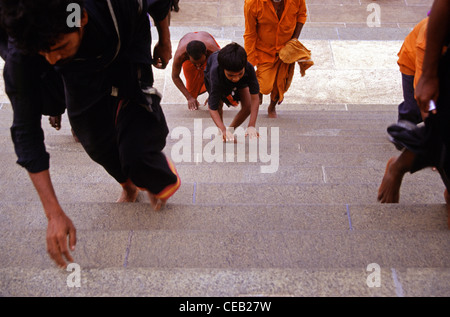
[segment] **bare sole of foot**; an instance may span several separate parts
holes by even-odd
[[[382,203],[398,203],[400,194],[400,188],[402,180],[402,177],[396,176],[392,169],[391,165],[397,158],[393,157],[388,160],[386,167],[385,173],[382,180],[380,187],[379,187],[377,199]]]

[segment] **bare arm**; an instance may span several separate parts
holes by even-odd
[[[219,129],[222,131],[223,135],[226,135],[226,126],[225,126],[221,117],[218,110],[214,110],[210,109],[209,110],[211,117],[218,128]]]
[[[300,35],[304,25],[303,23],[297,22],[296,27],[294,31],[294,33],[292,37],[293,38],[294,38],[298,39]]]
[[[155,22],[159,38],[158,42],[155,46],[153,55],[154,61],[154,65],[156,68],[163,69],[166,67],[172,57],[172,50],[170,38],[169,21],[169,15],[167,15],[165,19],[161,20],[162,21]]]
[[[197,110],[199,106],[197,99],[192,97],[192,96],[187,89],[180,76],[182,68],[182,65],[185,60],[182,55],[178,55],[176,52],[172,68],[172,80],[176,86],[184,96],[188,102],[188,109],[192,111],[193,110]]]
[[[28,173],[39,196],[48,220],[47,237],[47,250],[51,258],[61,267],[66,267],[67,264],[63,257],[64,256],[68,262],[73,262],[73,259],[70,254],[68,247],[68,243],[72,252],[74,250],[76,242],[76,230],[71,220],[66,215],[62,209],[57,199],[51,180],[49,171],[47,170],[37,173]],[[69,244],[67,238],[67,237],[69,237]]]
[[[427,33],[427,43],[424,60],[422,68],[423,72],[415,91],[418,104],[420,108],[423,112],[428,112],[430,100],[437,100],[439,93],[439,82],[438,75],[439,63],[442,53],[442,49],[449,32],[450,0],[435,0],[431,12],[429,19]]]
[[[222,117],[219,111],[220,110],[215,110],[209,109],[209,110],[211,117],[218,128],[222,134],[223,140],[225,142],[230,142],[234,141],[234,137],[233,132],[227,129],[228,128],[224,125]],[[234,130],[231,128],[230,128],[230,129]]]
[[[249,122],[248,126],[251,127],[255,127],[256,125],[257,118],[259,109],[259,95],[257,94],[252,94],[251,97],[251,110]]]

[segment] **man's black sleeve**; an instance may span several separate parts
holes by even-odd
[[[46,151],[44,141],[44,135],[41,125],[42,100],[39,84],[41,82],[39,74],[39,63],[42,62],[38,57],[26,56],[14,51],[9,51],[5,62],[4,73],[5,90],[11,102],[13,109],[13,123],[10,130],[16,154],[18,158],[17,163],[28,170],[28,172],[35,173],[49,169],[49,155]]]

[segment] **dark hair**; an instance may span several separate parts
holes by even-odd
[[[78,4],[83,11],[84,5],[84,0],[0,0],[0,27],[4,29],[18,48],[27,53],[36,53],[42,51],[47,51],[60,39],[62,35],[74,32],[79,30],[79,28],[69,26],[67,22],[68,18],[72,13],[69,9],[69,4]]]
[[[233,42],[227,45],[220,50],[218,54],[218,61],[219,65],[222,69],[234,72],[238,72],[245,68],[247,63],[247,54],[244,48],[238,44]]]
[[[207,50],[205,45],[203,42],[196,40],[192,40],[194,41],[189,42],[187,46],[186,45],[186,50],[187,54],[195,60],[201,59],[202,55],[206,55]]]

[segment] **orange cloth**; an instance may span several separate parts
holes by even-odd
[[[284,63],[289,64],[293,63],[298,62],[300,68],[301,76],[305,76],[306,69],[308,69],[315,64],[311,59],[311,51],[304,46],[297,38],[293,38],[280,50],[279,55],[280,58]]]
[[[294,73],[295,63],[289,64],[284,63],[279,57],[275,63],[264,63],[259,65],[256,71],[256,75],[260,86],[260,90],[261,94],[268,94],[272,93],[274,98],[278,96],[279,104],[283,101],[285,92],[289,89]]]
[[[173,195],[174,195],[181,185],[181,180],[175,166],[171,160],[167,158],[167,160],[169,167],[173,173],[177,176],[177,182],[168,186],[155,196],[158,199],[167,200]]]
[[[277,54],[292,37],[297,23],[306,24],[307,12],[305,0],[285,0],[285,7],[280,20],[278,18],[271,0],[245,0],[244,9],[245,24],[244,41],[244,46],[248,56],[248,60],[252,65],[257,66],[263,63],[275,63],[277,59]]]
[[[414,88],[418,82],[422,73],[422,67],[426,46],[426,33],[428,22],[428,17],[417,24],[413,29],[407,36],[404,41],[402,46],[398,54],[399,58],[397,62],[400,68],[401,73],[408,75],[415,76],[414,81]]]
[[[204,83],[204,70],[206,66],[206,62],[198,69],[189,59],[182,64],[183,73],[185,77],[186,81],[186,88],[189,92],[193,98],[197,98],[197,96],[207,91]]]

